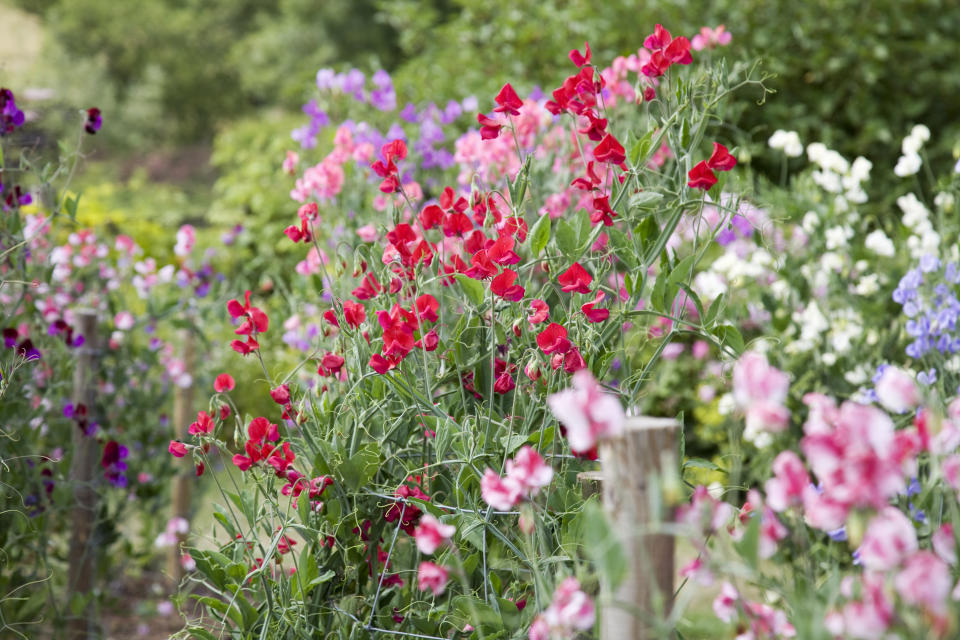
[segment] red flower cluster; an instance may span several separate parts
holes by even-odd
[[[422,515],[422,511],[412,503],[404,504],[401,499],[392,503],[384,515],[384,519],[391,523],[400,519],[399,527],[409,535],[413,537],[415,529]],[[412,497],[426,501],[430,501],[430,497],[424,492],[419,485],[408,479],[409,484],[402,484],[395,492],[396,497],[404,499]]]
[[[725,146],[715,141],[713,153],[710,158],[695,165],[688,174],[689,179],[688,186],[692,188],[698,188],[707,191],[718,181],[714,171],[729,171],[737,164],[736,158],[730,154]]]
[[[494,99],[498,106],[494,108],[494,112],[515,116],[520,114],[519,110],[523,105],[522,101],[509,83],[506,83]],[[489,117],[481,113],[477,115],[478,122],[481,126],[480,134],[482,139],[486,140],[498,138],[504,125],[502,121]]]
[[[275,468],[277,477],[285,477],[288,467],[292,464],[296,457],[287,441],[278,446],[269,443],[278,441],[280,437],[277,425],[270,423],[265,417],[257,417],[248,426],[248,439],[245,445],[245,451],[247,455],[237,454],[233,455],[233,463],[242,471],[247,471],[250,467],[259,462],[263,461]]]
[[[284,232],[292,242],[296,243],[302,241],[305,243],[311,243],[313,236],[311,229],[312,223],[319,219],[318,206],[316,203],[309,203],[301,206],[298,210],[298,215],[301,221],[300,227],[293,225],[287,227]]]
[[[644,45],[652,54],[648,62],[641,68],[641,72],[648,77],[655,78],[664,74],[671,65],[675,64],[688,65],[692,63],[691,44],[687,38],[681,36],[674,38],[662,25],[657,24],[653,33],[645,39]]]
[[[241,305],[236,299],[230,300],[227,305],[227,309],[233,319],[243,317],[244,319],[240,326],[235,330],[235,334],[247,337],[247,341],[235,340],[231,343],[231,347],[240,354],[246,355],[260,348],[254,335],[266,332],[269,325],[269,318],[261,309],[251,306],[250,301],[251,293],[248,289],[245,294],[245,304]]]
[[[436,322],[439,318],[437,314],[439,303],[431,294],[423,294],[416,299],[409,310],[396,304],[388,311],[377,311],[377,319],[383,331],[383,342],[381,353],[372,355],[369,364],[378,373],[383,374],[393,369],[415,348],[421,348],[427,351],[432,351],[436,349],[439,341],[437,333],[432,329],[417,340],[416,332],[422,330],[422,322]]]
[[[401,160],[405,159],[407,155],[407,147],[403,140],[396,139],[388,142],[382,146],[381,150],[382,160],[378,160],[370,166],[378,176],[384,178],[379,187],[383,193],[393,193],[400,191],[399,172],[397,167],[394,162],[394,159]]]

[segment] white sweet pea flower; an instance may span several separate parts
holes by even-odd
[[[894,173],[899,177],[906,177],[917,174],[922,164],[922,160],[918,153],[909,153],[900,157],[897,164],[894,169]]]
[[[870,251],[879,256],[886,257],[891,257],[895,255],[895,247],[893,242],[882,230],[878,229],[867,235],[865,239],[865,247]]]

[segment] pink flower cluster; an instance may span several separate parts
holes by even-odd
[[[789,423],[790,412],[785,406],[789,385],[789,380],[786,374],[771,366],[764,355],[757,352],[750,351],[743,354],[735,365],[733,373],[733,394],[738,406],[746,412],[746,429],[743,437],[760,445],[769,440],[769,435],[760,435],[784,431]]]
[[[586,454],[594,450],[599,439],[614,437],[622,433],[625,421],[625,414],[618,398],[604,391],[588,369],[581,369],[572,376],[572,387],[551,395],[546,400],[551,411],[564,428],[572,451],[578,454]]]
[[[506,511],[511,509],[524,497],[534,497],[540,489],[549,485],[553,476],[553,470],[533,448],[524,445],[514,457],[506,462],[506,474],[504,478],[488,467],[481,480],[481,490],[483,499],[496,510]]]
[[[570,638],[578,631],[586,631],[593,627],[596,616],[594,603],[589,596],[580,589],[580,585],[576,578],[568,577],[562,581],[555,591],[552,601],[548,608],[535,618],[529,630],[529,640],[549,640],[553,638]]]

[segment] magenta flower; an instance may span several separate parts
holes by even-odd
[[[864,567],[870,570],[887,571],[894,569],[908,556],[917,551],[918,543],[914,526],[908,517],[896,507],[888,506],[870,520],[859,550],[859,558]]]
[[[547,403],[553,414],[566,430],[566,436],[574,453],[586,453],[594,447],[599,439],[617,436],[622,433],[625,420],[625,413],[618,399],[614,396],[605,392],[587,369],[580,369],[572,377],[573,387],[547,397]]]
[[[496,510],[507,511],[516,505],[522,495],[522,487],[512,478],[503,478],[494,471],[488,468],[481,479],[481,493],[483,500]]]
[[[514,458],[506,462],[506,475],[518,485],[530,496],[536,495],[540,489],[549,485],[553,477],[553,470],[532,447],[525,445],[517,453]]]
[[[917,407],[921,399],[916,382],[909,374],[898,368],[891,366],[886,366],[883,371],[879,380],[876,385],[876,392],[879,403],[890,412],[900,414]]]
[[[414,536],[418,550],[426,555],[431,555],[442,545],[451,538],[456,529],[454,525],[446,525],[442,523],[430,514],[424,514],[420,521],[419,525],[415,530]]]
[[[419,565],[417,581],[419,590],[423,591],[430,589],[435,596],[439,596],[444,593],[448,579],[448,572],[446,568],[428,561],[424,561]]]

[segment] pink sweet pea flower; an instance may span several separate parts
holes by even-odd
[[[235,382],[232,376],[226,373],[222,373],[217,376],[214,383],[214,388],[215,392],[220,393],[227,391],[232,391],[235,387]]]
[[[506,472],[507,478],[512,480],[518,485],[530,496],[536,495],[540,489],[549,485],[553,476],[553,470],[535,450],[525,444],[512,459],[506,462]]]
[[[572,637],[575,631],[584,631],[592,628],[596,617],[594,604],[588,595],[582,591],[576,578],[568,577],[561,582],[554,593],[553,601],[536,619],[530,629],[530,639],[541,638]]]
[[[767,503],[773,511],[781,512],[786,510],[793,504],[802,504],[804,491],[810,486],[810,479],[806,469],[799,457],[794,452],[787,450],[779,454],[772,465],[774,477],[769,479],[765,486],[767,497]]]
[[[957,565],[957,556],[956,545],[953,528],[951,524],[943,524],[931,537],[932,546],[935,553],[945,562],[950,565]]]
[[[573,387],[547,397],[547,403],[555,417],[566,428],[566,436],[574,453],[586,453],[596,445],[598,439],[618,436],[622,432],[625,420],[625,414],[619,400],[614,396],[605,392],[587,369],[582,369],[573,374]]]
[[[898,566],[903,559],[917,551],[918,545],[915,529],[909,518],[896,508],[889,505],[870,521],[859,549],[860,562],[869,570],[888,571]]]
[[[876,393],[880,404],[890,412],[900,414],[915,408],[920,403],[921,397],[916,383],[912,376],[899,368],[888,366],[884,370],[876,386]]]
[[[424,560],[419,566],[417,579],[418,583],[418,590],[423,591],[430,589],[435,596],[439,596],[444,593],[448,579],[448,572],[446,568]]]
[[[180,442],[171,439],[168,449],[169,453],[178,458],[183,457],[187,454],[187,450],[186,445]]]
[[[943,616],[946,612],[947,599],[950,594],[952,584],[949,567],[931,551],[922,550],[917,552],[906,561],[904,569],[894,578],[895,589],[907,604],[919,605],[935,616]]]
[[[521,485],[511,477],[503,478],[494,471],[488,468],[481,479],[481,493],[483,500],[496,510],[507,511],[513,508],[520,499],[523,490]]]
[[[421,553],[428,555],[432,554],[443,544],[451,538],[456,529],[454,525],[446,525],[442,523],[430,514],[424,514],[421,519],[419,525],[415,530],[414,536],[416,541],[416,544]]]
[[[699,33],[692,38],[691,43],[692,49],[698,51],[708,48],[712,49],[721,46],[729,44],[732,39],[731,33],[725,30],[725,26],[722,24],[713,29],[706,26],[702,27]]]

